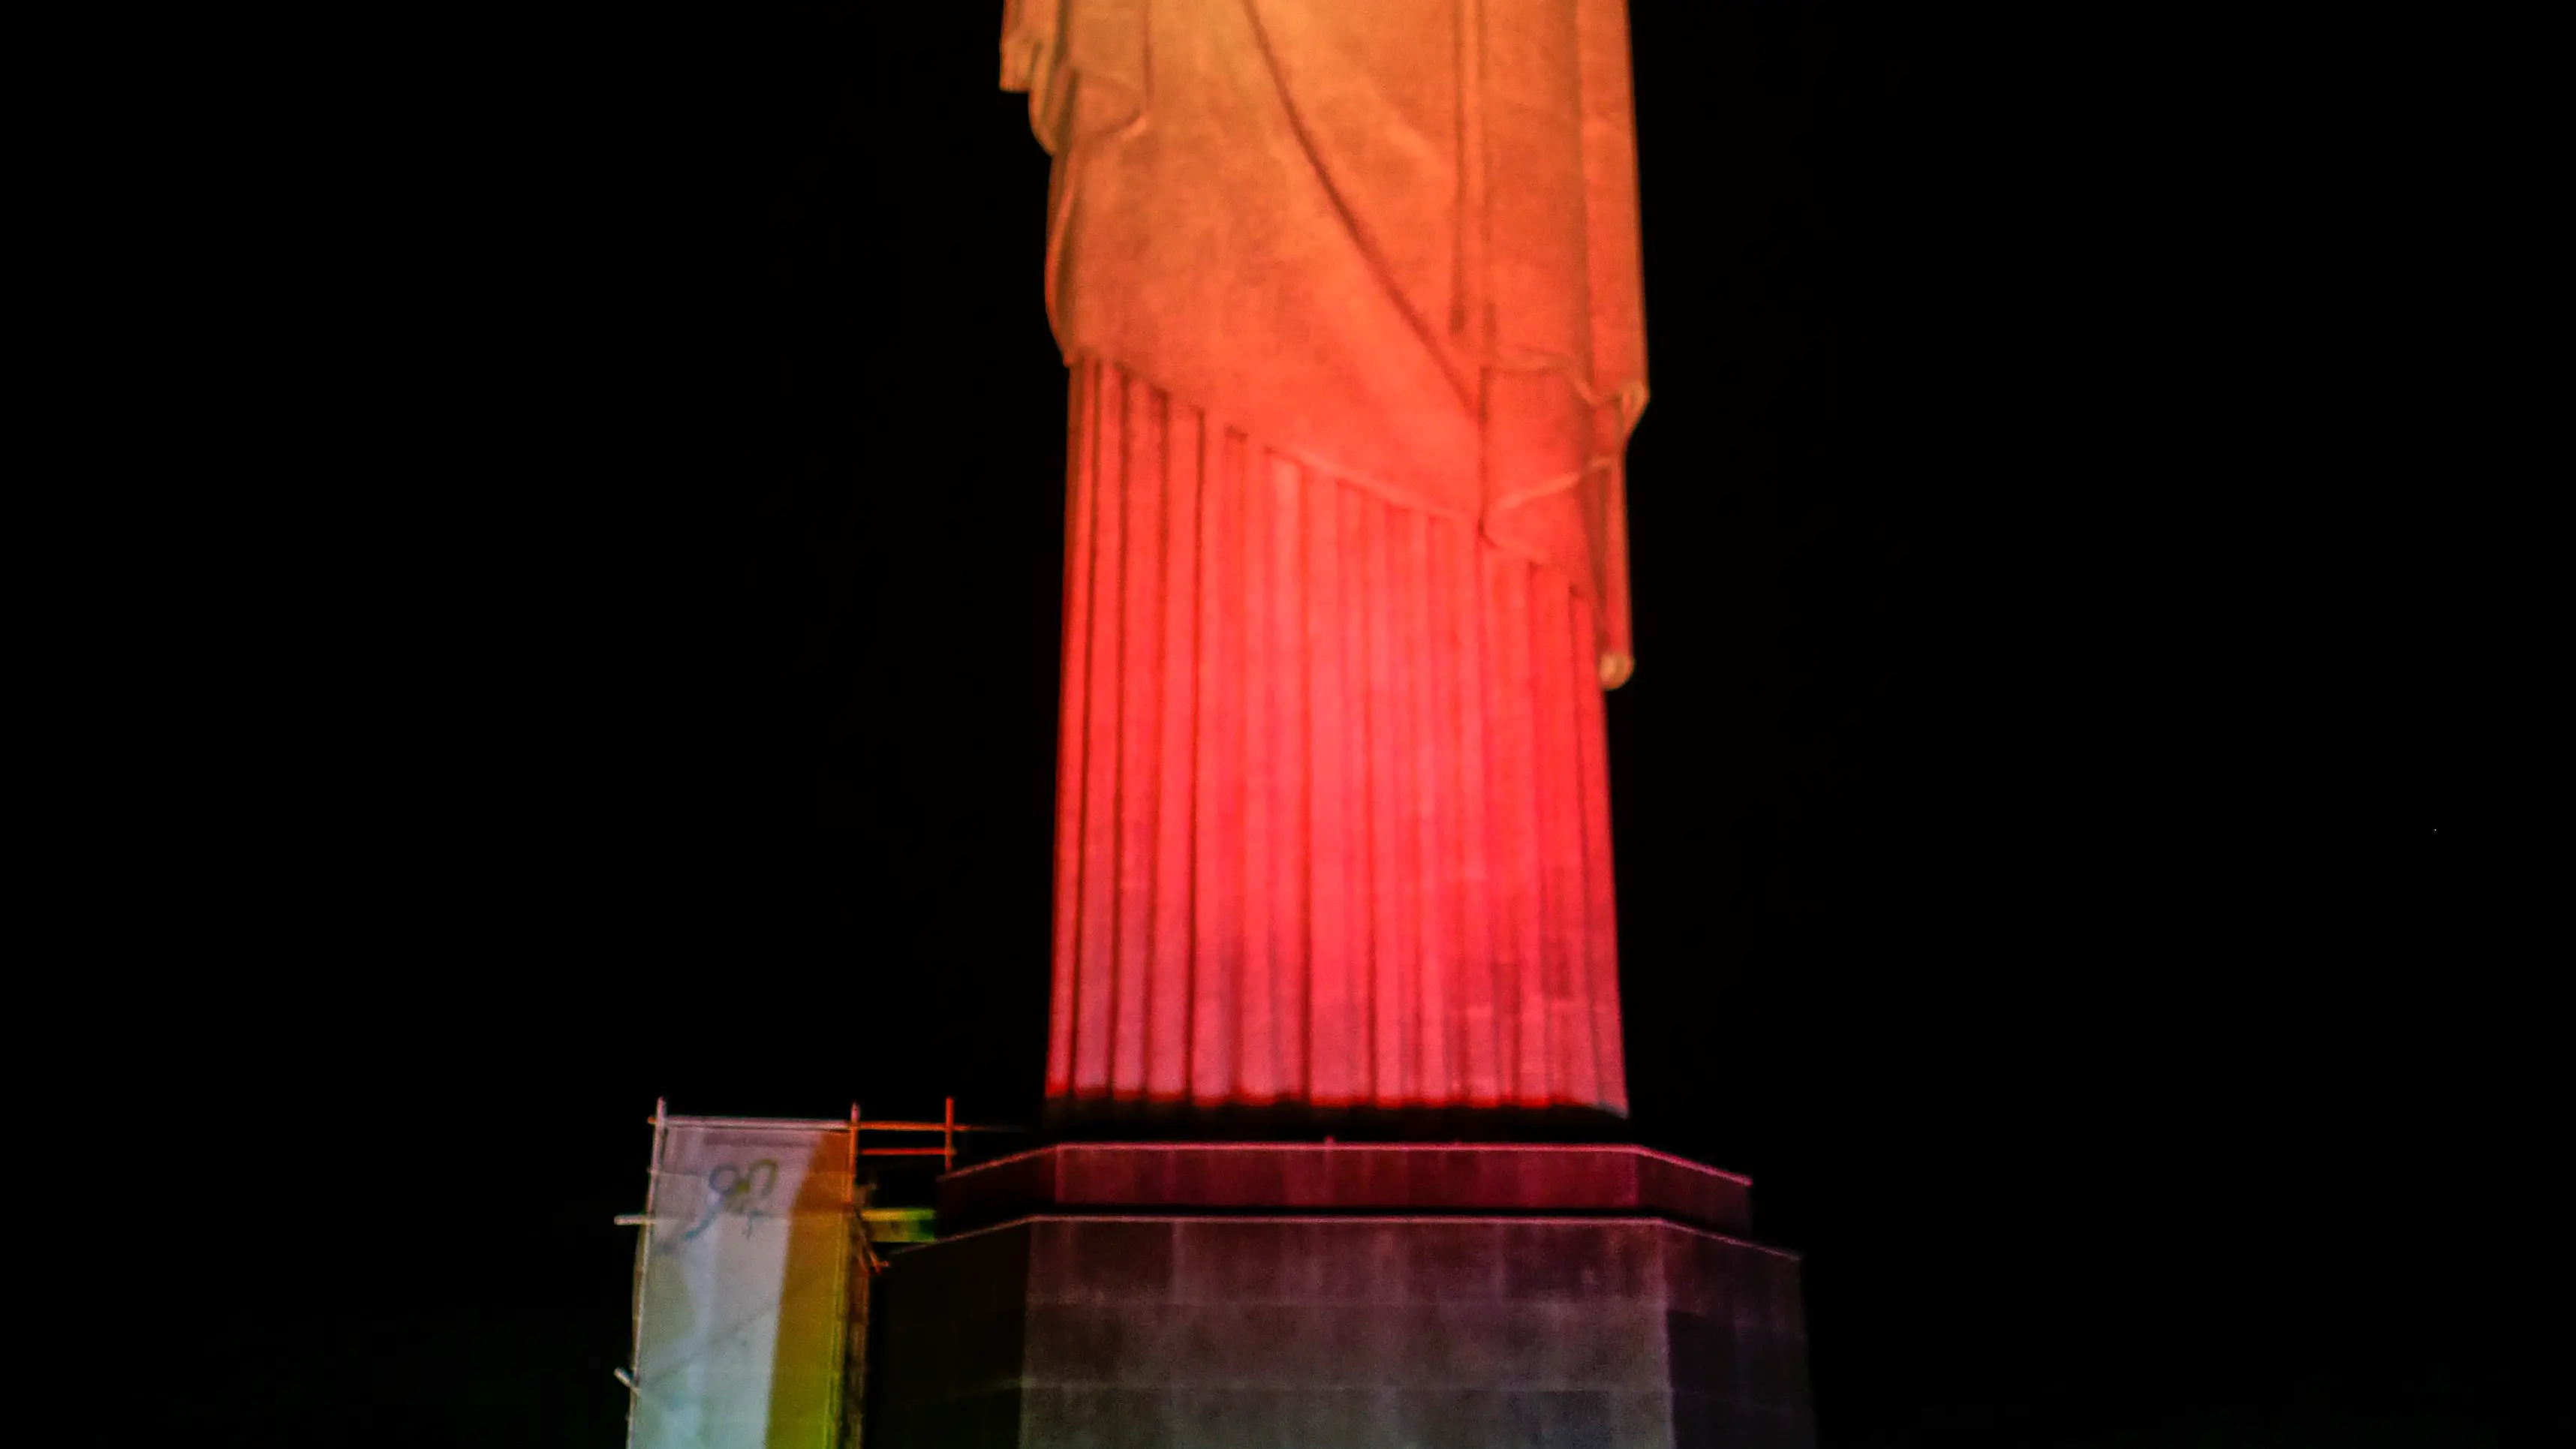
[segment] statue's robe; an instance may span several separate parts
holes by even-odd
[[[1601,692],[1629,671],[1622,456],[1646,395],[1625,0],[1006,0],[1003,85],[1028,91],[1036,134],[1054,155],[1046,298],[1073,380],[1050,1098],[1059,1111],[1138,1102],[1190,1107],[1624,1108]]]

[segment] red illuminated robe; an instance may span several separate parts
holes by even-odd
[[[1049,315],[1073,371],[1064,691],[1049,1093],[1060,1109],[1100,1105],[1625,1108],[1600,691],[1630,669],[1621,456],[1646,396],[1625,0],[1006,0],[1003,85],[1029,92],[1034,129],[1054,156],[1047,276]]]

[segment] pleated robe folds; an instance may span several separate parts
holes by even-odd
[[[1624,4],[1605,0],[1009,0],[1003,82],[1029,91],[1036,132],[1055,155],[1047,302],[1073,376],[1063,716],[1048,1093],[1052,1108],[1624,1109],[1601,693],[1628,672],[1622,455],[1645,395]]]

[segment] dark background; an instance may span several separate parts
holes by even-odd
[[[1043,1059],[1065,386],[1040,300],[1046,159],[995,78],[995,4],[778,5],[743,16],[511,28],[445,20],[225,39],[295,84],[218,78],[169,110],[86,109],[141,164],[80,176],[56,214],[84,264],[40,406],[88,407],[63,458],[96,555],[34,620],[62,762],[33,772],[66,802],[32,891],[69,907],[25,1041],[50,1167],[21,1181],[29,1213],[67,1212],[93,1182],[114,1270],[72,1282],[75,1383],[168,1422],[332,1426],[341,1441],[610,1446],[621,1432],[632,1238],[657,1095],[685,1113],[917,1115],[1033,1121]],[[2515,1117],[2542,1081],[2532,1011],[2462,984],[2518,947],[2494,921],[2523,878],[2468,823],[2429,734],[2388,727],[2433,636],[2311,579],[2337,526],[2283,492],[2319,455],[2282,431],[2313,259],[2270,233],[2315,160],[2246,121],[2289,105],[2232,31],[1928,17],[1919,6],[1635,3],[1653,401],[1630,456],[1639,675],[1609,701],[1630,1081],[1638,1140],[1752,1175],[1764,1236],[1806,1253],[1818,1412],[1826,1446],[2502,1443],[2504,1404],[2563,1363],[2540,1134]],[[2348,710],[2324,680],[2358,657],[2370,678]],[[156,37],[155,64],[196,73],[189,44]]]

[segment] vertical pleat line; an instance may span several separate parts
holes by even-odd
[[[1162,708],[1156,764],[1161,774],[1155,830],[1156,886],[1148,1012],[1147,1096],[1159,1100],[1178,1100],[1189,1092],[1191,1039],[1190,1016],[1196,960],[1192,942],[1194,773],[1197,720],[1195,629],[1198,594],[1198,498],[1200,414],[1157,393],[1158,482],[1166,502],[1162,519],[1163,576],[1158,600],[1164,632],[1160,647]]]
[[[1536,885],[1541,867],[1534,755],[1537,747],[1530,649],[1531,627],[1526,565],[1488,550],[1484,556],[1495,602],[1492,634],[1496,641],[1494,775],[1497,783],[1499,903],[1502,909],[1496,952],[1508,964],[1502,974],[1514,1020],[1509,1067],[1510,1100],[1530,1106],[1548,1100],[1545,1072],[1548,1059],[1543,972],[1543,923]]]
[[[1113,981],[1113,1095],[1139,1094],[1145,1081],[1150,982],[1156,967],[1153,938],[1159,771],[1157,758],[1162,640],[1158,595],[1163,583],[1159,398],[1153,388],[1131,378],[1121,392],[1119,469],[1122,541],[1118,692],[1117,846]]]
[[[1073,1090],[1078,971],[1077,928],[1081,886],[1085,765],[1082,748],[1087,732],[1090,585],[1092,581],[1092,489],[1097,485],[1092,449],[1096,434],[1088,416],[1100,377],[1098,363],[1084,362],[1072,370],[1068,403],[1067,558],[1063,612],[1050,1026],[1047,1091],[1057,1095]]]
[[[1302,625],[1308,656],[1309,693],[1307,795],[1309,931],[1305,1078],[1313,1101],[1339,1106],[1355,1100],[1360,1077],[1350,1020],[1357,992],[1352,970],[1350,863],[1352,844],[1347,826],[1350,771],[1346,722],[1351,713],[1344,667],[1344,632],[1339,614],[1349,605],[1341,576],[1339,512],[1346,489],[1321,482],[1300,488],[1296,501],[1305,583]]]
[[[1401,968],[1405,999],[1404,1090],[1407,1101],[1433,1100],[1437,1090],[1431,1085],[1429,1040],[1436,1032],[1436,990],[1427,973],[1422,926],[1427,910],[1426,813],[1438,803],[1436,791],[1423,769],[1428,728],[1425,693],[1419,686],[1425,661],[1432,653],[1425,559],[1429,519],[1417,509],[1391,509],[1390,563],[1392,620],[1397,674],[1392,711],[1396,726],[1394,752],[1400,795],[1396,838],[1390,858],[1397,889],[1396,937],[1390,944]]]
[[[1383,885],[1373,813],[1385,772],[1377,748],[1381,711],[1377,634],[1373,626],[1379,585],[1371,549],[1381,504],[1372,496],[1347,489],[1342,510],[1345,606],[1343,613],[1352,705],[1349,722],[1354,776],[1349,818],[1354,860],[1351,929],[1362,944],[1356,964],[1359,1024],[1355,1046],[1363,1101],[1387,1101],[1393,1090],[1381,1059],[1388,1046],[1381,1020],[1385,955],[1377,922]]]
[[[1399,823],[1403,791],[1399,756],[1401,731],[1395,708],[1401,666],[1392,634],[1391,508],[1372,497],[1364,502],[1361,536],[1362,590],[1357,601],[1365,623],[1368,785],[1366,830],[1372,862],[1370,889],[1372,1086],[1373,1100],[1392,1107],[1408,1099],[1405,1059],[1409,1056],[1405,993],[1405,971],[1400,932],[1402,838]]]
[[[1591,1052],[1592,1022],[1582,994],[1588,983],[1584,938],[1583,831],[1574,679],[1563,668],[1573,600],[1570,591],[1554,578],[1530,571],[1537,801],[1541,868],[1534,884],[1539,893],[1549,1054],[1547,1073],[1551,1096],[1596,1101],[1597,1063]]]
[[[1383,1088],[1377,1064],[1377,1032],[1373,1003],[1378,966],[1375,851],[1371,840],[1371,799],[1377,772],[1372,763],[1371,720],[1374,710],[1369,621],[1374,595],[1367,565],[1367,542],[1378,501],[1355,488],[1335,487],[1333,516],[1339,602],[1334,623],[1340,640],[1337,651],[1346,708],[1340,726],[1347,775],[1337,808],[1347,852],[1344,927],[1351,994],[1342,1020],[1352,1100],[1369,1103],[1381,1099]]]
[[[1405,914],[1419,1003],[1414,1021],[1414,1096],[1426,1103],[1458,1100],[1458,1073],[1455,1069],[1455,1029],[1458,1025],[1442,875],[1449,823],[1459,805],[1439,763],[1450,750],[1450,717],[1443,698],[1449,685],[1437,622],[1454,601],[1439,597],[1431,557],[1454,544],[1443,521],[1406,511],[1400,573],[1404,580],[1404,651],[1406,734],[1403,763],[1412,786],[1412,830],[1404,843],[1404,875],[1412,881],[1412,908]]]
[[[1448,587],[1459,604],[1448,623],[1450,647],[1460,675],[1457,750],[1452,772],[1460,808],[1455,842],[1461,991],[1465,996],[1461,1026],[1465,1040],[1468,1102],[1481,1106],[1499,1105],[1509,1096],[1507,1036],[1511,1025],[1500,962],[1492,792],[1496,786],[1491,763],[1491,703],[1494,691],[1489,642],[1491,610],[1483,573],[1483,551],[1471,534],[1462,550],[1450,555]]]
[[[1271,674],[1263,682],[1273,699],[1276,753],[1270,775],[1273,790],[1271,808],[1281,838],[1272,856],[1271,889],[1280,908],[1272,910],[1275,1032],[1279,1087],[1285,1096],[1309,1095],[1306,1042],[1311,1006],[1308,973],[1310,901],[1307,816],[1311,668],[1305,638],[1305,561],[1299,538],[1300,496],[1308,483],[1300,465],[1274,455],[1265,476],[1265,518],[1273,584],[1279,594],[1270,615],[1275,629]]]
[[[1243,1017],[1243,1092],[1247,1101],[1269,1101],[1279,1096],[1275,984],[1277,966],[1270,918],[1280,904],[1272,867],[1277,844],[1273,811],[1274,774],[1280,763],[1276,692],[1268,686],[1276,672],[1278,588],[1269,541],[1269,454],[1253,443],[1246,446],[1242,479],[1243,521],[1240,568],[1246,595],[1245,642],[1241,657],[1246,735],[1243,745],[1244,811],[1242,841],[1245,882],[1241,922],[1245,970],[1238,1003]]]
[[[1610,826],[1609,781],[1606,754],[1606,703],[1600,690],[1583,688],[1598,665],[1596,624],[1587,608],[1577,607],[1566,642],[1569,676],[1577,681],[1579,799],[1583,808],[1582,835],[1586,913],[1583,939],[1598,1102],[1623,1116],[1627,1110],[1617,957],[1616,906]]]
[[[1076,1090],[1092,1094],[1112,1091],[1112,1036],[1115,1026],[1115,920],[1119,682],[1123,668],[1119,630],[1122,593],[1122,480],[1101,475],[1117,468],[1125,453],[1119,427],[1125,383],[1121,374],[1104,368],[1089,411],[1093,427],[1092,596],[1084,760],[1082,823],[1084,856],[1077,923]]]
[[[1203,1101],[1232,1101],[1245,1090],[1242,985],[1248,970],[1243,925],[1247,914],[1244,753],[1247,729],[1242,673],[1247,650],[1243,588],[1205,589],[1200,602],[1199,690],[1204,714],[1198,736],[1198,807],[1193,824],[1196,880],[1194,946],[1196,955],[1192,1095]],[[1207,575],[1243,581],[1241,476],[1246,442],[1242,435],[1210,425],[1203,434],[1202,550]]]

